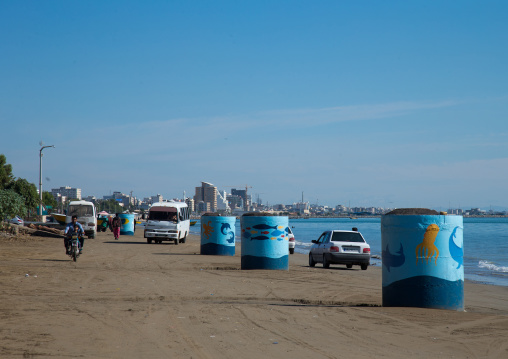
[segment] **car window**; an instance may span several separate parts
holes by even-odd
[[[93,216],[93,207],[90,205],[70,205],[68,211],[67,215],[70,216],[75,215],[78,217],[87,217]]]
[[[364,239],[363,238],[359,233],[351,232],[334,232],[332,241],[341,242],[350,242],[365,243]]]
[[[327,233],[326,233],[323,239],[323,243],[328,243],[330,240],[330,232],[329,232]]]
[[[326,233],[324,233],[318,238],[317,243],[322,243],[326,235]]]

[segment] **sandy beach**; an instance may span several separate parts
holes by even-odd
[[[381,268],[372,265],[366,272],[356,267],[347,271],[344,266],[333,266],[329,269],[307,267],[307,256],[298,254],[290,255],[290,271],[240,270],[240,244],[235,257],[199,256],[200,237],[190,236],[185,244],[147,244],[138,230],[134,236],[123,236],[116,242],[111,232],[99,233],[96,239],[85,241],[85,252],[75,264],[64,254],[63,239],[25,236],[16,238],[0,237],[0,358],[58,357],[113,358],[436,358],[508,358],[508,288],[465,282],[465,312],[412,308],[385,308],[381,306]]]

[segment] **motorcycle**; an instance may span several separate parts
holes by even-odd
[[[68,254],[73,260],[75,263],[81,252],[81,248],[80,244],[79,237],[77,234],[73,234],[69,236],[69,238],[67,250]]]

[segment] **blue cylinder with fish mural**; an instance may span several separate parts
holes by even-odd
[[[120,230],[120,234],[123,235],[134,235],[134,214],[130,214],[122,213],[119,216],[122,222],[122,224]]]
[[[200,254],[205,255],[212,255],[235,256],[235,229],[236,217],[222,216],[215,214],[206,214],[201,217],[201,243]]]
[[[416,307],[464,311],[463,229],[463,216],[441,214],[429,215],[396,214],[396,210],[391,214],[384,215],[381,220],[382,250],[382,305],[388,307]],[[403,209],[397,213],[412,213]]]
[[[241,270],[254,269],[288,270],[289,245],[288,242],[288,217],[282,216],[264,216],[258,213],[254,214],[246,214],[241,217]]]

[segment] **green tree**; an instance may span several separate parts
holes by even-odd
[[[124,207],[120,206],[118,202],[114,199],[108,199],[107,202],[106,206],[109,208],[109,213],[122,213],[125,209]]]
[[[34,184],[30,183],[25,179],[21,178],[17,178],[15,181],[10,184],[8,189],[10,189],[14,191],[22,197],[23,197],[26,209],[30,210],[36,208],[38,204],[39,200],[36,187]]]
[[[99,211],[106,211],[109,213],[122,213],[125,209],[124,207],[120,206],[118,202],[114,199],[110,199],[106,200],[102,199],[103,200],[97,200],[96,203],[97,208],[98,207]]]
[[[0,189],[4,189],[8,187],[11,183],[13,181],[12,172],[12,167],[11,165],[6,163],[6,159],[5,155],[1,154],[0,155]]]
[[[11,218],[17,215],[22,217],[26,216],[27,211],[25,206],[23,197],[18,194],[12,190],[6,190],[0,189],[0,219]]]
[[[56,200],[55,199],[51,193],[46,191],[43,191],[43,194],[42,198],[43,204],[47,206],[51,206],[54,210],[56,208],[57,204]]]

